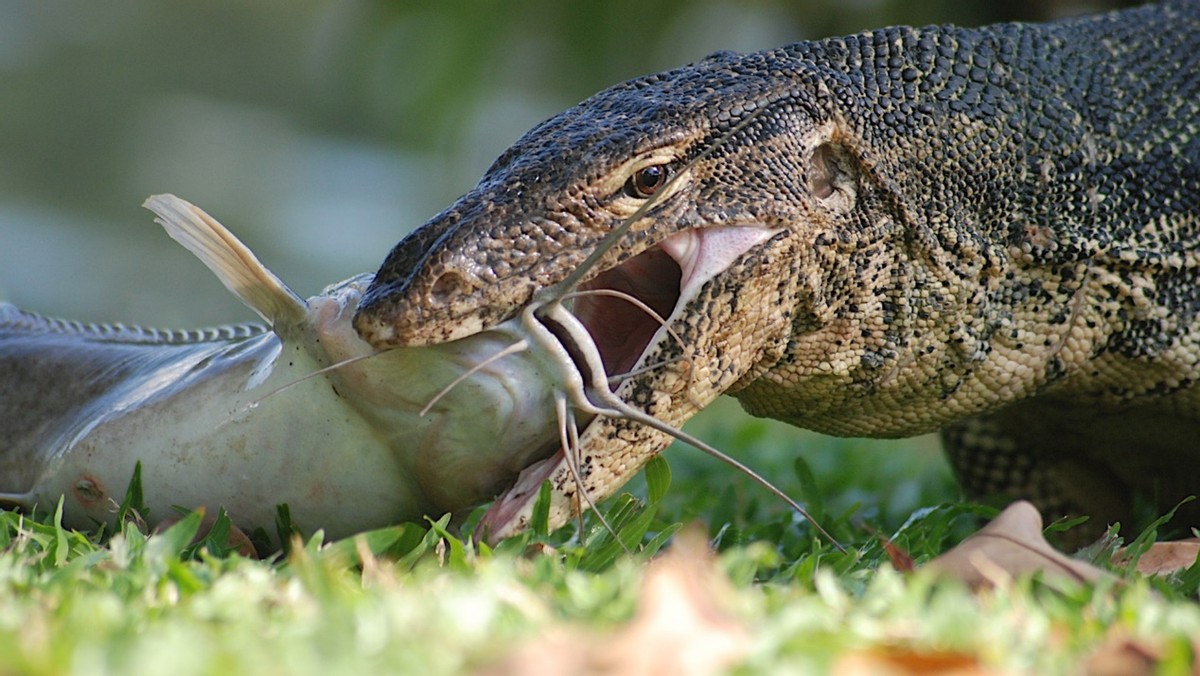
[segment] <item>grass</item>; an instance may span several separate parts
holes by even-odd
[[[116,534],[83,534],[63,529],[54,515],[0,514],[0,674],[118,673],[233,674],[533,672],[529,654],[549,673],[647,651],[666,641],[632,618],[659,611],[681,627],[688,617],[649,593],[647,562],[686,524],[701,519],[718,553],[711,567],[718,582],[692,587],[705,633],[679,655],[730,639],[738,645],[738,670],[744,673],[896,668],[1065,673],[1120,660],[1147,660],[1163,673],[1191,673],[1200,627],[1194,570],[1173,581],[1152,581],[1118,571],[1123,582],[1088,589],[1025,579],[1008,589],[976,596],[954,583],[892,571],[879,531],[920,561],[929,559],[973,529],[978,508],[955,503],[944,465],[923,442],[907,451],[799,435],[778,425],[710,414],[693,429],[731,450],[804,500],[850,550],[840,554],[768,495],[687,449],[669,450],[672,466],[656,461],[633,490],[603,505],[617,538],[592,518],[549,534],[543,527],[493,548],[473,546],[446,528],[449,520],[397,526],[326,545],[316,535],[295,542],[290,552],[265,561],[241,558],[209,539],[193,544],[201,516],[193,513],[162,533],[146,536],[130,518]]]

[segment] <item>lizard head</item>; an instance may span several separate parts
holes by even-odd
[[[532,129],[496,161],[474,189],[398,244],[382,264],[355,317],[356,330],[377,348],[438,343],[475,335],[545,301],[547,293],[571,294],[564,304],[587,333],[557,332],[571,353],[595,349],[617,397],[649,416],[676,427],[721,394],[765,373],[785,354],[792,330],[811,303],[796,302],[813,281],[795,273],[818,238],[836,247],[835,222],[855,206],[856,177],[836,139],[840,129],[828,80],[839,77],[781,52],[746,55],[718,54],[691,66],[630,81],[600,93]],[[601,416],[587,424],[579,440],[578,470],[568,468],[562,451],[530,467],[484,519],[494,538],[521,528],[541,481],[550,479],[555,487],[551,519],[560,524],[582,507],[577,487],[593,502],[612,493],[670,441],[669,435],[628,420]]]
[[[475,188],[403,240],[386,257],[356,316],[355,327],[367,341],[380,348],[438,343],[471,335],[513,317],[538,291],[563,281],[581,265],[612,230],[650,202],[623,237],[582,276],[585,283],[652,249],[651,257],[686,266],[685,254],[702,255],[683,246],[664,245],[674,233],[731,228],[742,228],[747,249],[758,241],[747,232],[789,230],[811,196],[841,198],[831,174],[831,156],[818,140],[828,121],[828,90],[809,71],[798,71],[792,80],[763,77],[767,67],[779,68],[780,54],[734,55],[722,52],[689,67],[639,78],[604,91],[533,128],[495,161]],[[626,280],[674,296],[669,275],[643,259],[632,264]],[[703,268],[723,267],[740,253],[721,246],[725,258]]]

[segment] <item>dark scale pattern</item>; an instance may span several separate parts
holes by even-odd
[[[890,28],[745,55],[721,53],[692,65],[614,86],[534,128],[495,162],[476,188],[395,247],[381,268],[356,320],[361,334],[376,345],[420,344],[466,336],[513,315],[540,290],[565,278],[638,204],[621,189],[639,167],[666,163],[684,175],[602,260],[594,274],[628,259],[681,230],[737,224],[781,228],[786,232],[716,277],[675,323],[691,367],[688,397],[678,396],[680,370],[666,369],[628,381],[623,395],[662,419],[678,423],[722,391],[734,392],[750,412],[841,435],[900,436],[950,428],[945,441],[968,490],[1029,495],[1045,505],[1120,517],[1135,489],[1154,494],[1168,506],[1200,485],[1200,394],[1194,386],[1200,367],[1200,1],[1175,0],[1148,7],[1045,25],[1007,24],[978,28]],[[594,475],[626,476],[661,448],[662,436],[627,430],[624,446],[596,447]],[[1088,500],[1069,485],[1079,466],[1093,472],[1099,498]]]
[[[201,329],[165,329],[119,324],[98,324],[48,317],[21,310],[11,304],[0,302],[0,340],[16,336],[26,336],[40,333],[69,335],[97,343],[106,343],[154,346],[225,342],[257,336],[270,331],[269,327],[259,324],[240,324]]]

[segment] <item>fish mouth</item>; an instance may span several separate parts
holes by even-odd
[[[598,354],[608,381],[655,377],[646,364],[653,349],[672,336],[671,325],[679,319],[704,286],[750,250],[781,233],[782,229],[751,225],[730,225],[680,231],[611,269],[604,270],[580,285],[570,300],[570,311],[586,331],[586,337],[547,325],[587,384],[590,376],[582,355],[592,352]],[[495,500],[478,525],[477,537],[493,543],[527,529],[534,502],[544,481],[551,480],[553,492],[575,495],[578,487],[569,466],[561,443],[550,455],[523,468],[513,485]],[[590,503],[609,496],[589,493]]]

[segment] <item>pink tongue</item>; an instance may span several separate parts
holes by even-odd
[[[705,282],[726,269],[739,257],[751,248],[771,238],[782,230],[748,226],[723,226],[682,231],[661,242],[659,246],[676,261],[681,270],[680,299],[690,298]]]

